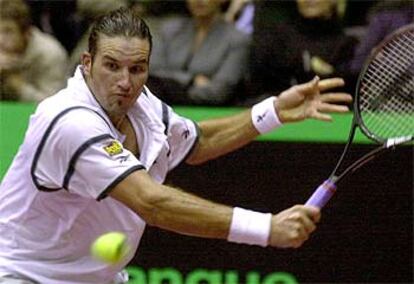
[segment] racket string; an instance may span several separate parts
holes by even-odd
[[[361,117],[365,126],[377,136],[387,139],[393,137],[408,135],[414,135],[414,28],[396,37],[387,43],[371,62],[366,70],[364,75],[361,81],[359,93],[359,109]]]
[[[405,82],[402,78],[397,78],[396,77],[391,75],[395,75],[395,73],[390,72],[387,68],[380,65],[379,65],[377,69],[375,70],[371,69],[367,70],[366,78],[369,79],[365,81],[369,87],[376,89],[373,91],[377,92],[382,90],[379,88],[384,86],[384,84],[381,84],[384,79],[386,83],[390,83],[396,80],[397,80],[402,83],[408,83],[406,79]],[[410,90],[410,88],[404,88],[405,84],[402,86],[402,90],[404,90],[408,94]],[[391,76],[393,77],[386,78],[388,77],[381,77],[381,72]],[[411,82],[409,80],[408,84],[411,83],[411,88],[412,90],[413,80],[411,80]],[[376,67],[375,61],[372,67]],[[391,88],[396,88],[395,83],[393,87]],[[375,72],[375,71],[379,71],[380,72]]]
[[[385,82],[390,84],[393,83],[396,78],[400,74],[407,71],[407,64],[409,68],[412,63],[408,59],[409,58],[404,58],[404,54],[401,53],[394,56],[399,56],[399,59],[407,59],[407,60],[402,63],[406,63],[403,68],[401,65],[403,64],[395,64],[395,60],[390,60],[387,56],[383,56],[384,60],[382,61],[377,60],[372,63],[372,69],[368,70],[367,74],[368,79],[372,79],[369,75],[376,77],[381,82],[374,82],[379,83]],[[380,76],[384,74],[377,75],[375,71],[379,71],[381,73],[387,73],[385,74],[393,77],[388,77]],[[414,54],[414,49],[410,50],[411,54]],[[392,72],[396,69],[396,70],[400,72]],[[379,84],[380,87],[385,84]],[[376,70],[375,67],[379,67]],[[403,81],[401,78],[399,81]],[[388,67],[393,67],[391,68]]]
[[[378,66],[380,70],[387,73],[390,75],[402,73],[406,71],[402,66],[402,65],[406,66],[410,66],[412,63],[412,59],[406,54],[414,54],[414,46],[407,45],[405,42],[401,42],[395,41],[395,46],[389,47],[391,46],[386,46],[383,51],[379,54],[377,59],[372,62],[372,67]],[[379,76],[380,80],[384,80],[390,83],[394,81],[386,77],[380,77]],[[402,52],[402,50],[407,50],[410,52],[406,53]],[[393,55],[394,57],[390,59],[391,57],[386,55]],[[396,69],[396,70],[400,72],[392,72]],[[396,57],[399,60],[395,60]],[[397,61],[400,64],[396,64]]]

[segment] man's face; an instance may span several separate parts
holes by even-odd
[[[128,38],[123,36],[115,37],[109,37],[104,35],[100,35],[97,44],[97,50],[93,60],[88,52],[84,54],[82,60],[86,77],[89,86],[100,104],[110,116],[124,116],[136,101],[146,82],[148,77],[148,73],[150,50],[150,46],[149,41],[135,37]]]
[[[0,19],[0,50],[4,52],[15,54],[19,54],[23,53],[26,47],[27,40],[26,35],[27,32],[23,32],[15,21],[7,19]]]

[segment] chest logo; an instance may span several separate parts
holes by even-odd
[[[104,150],[111,156],[113,156],[119,154],[123,152],[123,148],[120,142],[113,140],[108,145],[103,147]]]

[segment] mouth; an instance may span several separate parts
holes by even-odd
[[[119,93],[115,95],[116,99],[120,105],[128,105],[132,102],[133,96],[130,94]]]
[[[132,94],[122,93],[118,93],[116,94],[115,95],[115,96],[124,100],[132,99],[133,97],[133,95]]]

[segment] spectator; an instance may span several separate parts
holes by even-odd
[[[236,29],[234,25],[225,21],[221,12],[221,1],[215,0],[187,0],[187,5],[192,17],[183,17],[167,20],[161,28],[158,40],[154,38],[154,49],[151,64],[149,86],[167,102],[171,104],[201,104],[218,105],[231,103],[244,79],[249,43],[249,37]]]
[[[399,28],[414,21],[414,5],[412,0],[384,0],[379,2],[370,9],[368,20],[369,23],[364,37],[356,49],[354,58],[352,59],[351,70],[354,73],[359,73],[365,60],[368,56],[373,48],[390,33]]]
[[[353,55],[353,49],[356,44],[356,38],[346,36],[340,23],[340,16],[336,9],[342,8],[340,0],[297,0],[295,9],[289,18],[289,14],[284,21],[278,21],[273,25],[264,24],[255,28],[253,39],[253,44],[250,63],[249,90],[250,94],[254,96],[271,93],[277,93],[299,82],[304,82],[318,74],[322,79],[331,76],[343,76],[353,91],[354,79],[349,74],[349,63]],[[290,10],[286,3],[272,2],[267,2],[266,6],[283,6],[288,15]]]
[[[63,46],[54,38],[50,35],[44,33],[31,24],[30,10],[23,0],[0,0],[0,79],[1,83],[0,98],[3,100],[13,100],[37,102],[53,94],[64,86],[65,78],[65,70],[67,62],[67,53]]]

